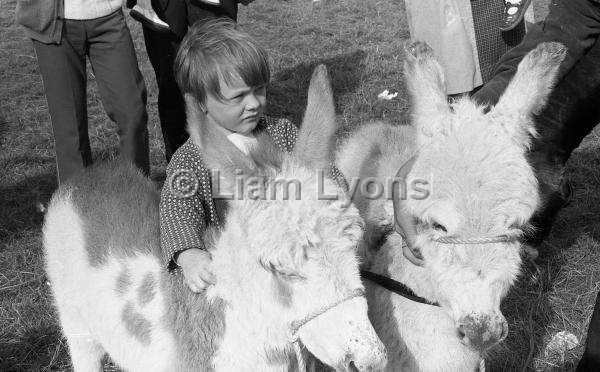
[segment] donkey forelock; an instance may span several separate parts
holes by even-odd
[[[343,205],[344,191],[329,178],[305,166],[293,156],[285,155],[277,168],[269,167],[259,167],[256,174],[264,177],[264,198],[229,201],[229,217],[244,222],[249,235],[247,239],[259,249],[264,262],[278,266],[287,265],[286,270],[298,270],[307,259],[316,258],[327,260],[339,265],[335,260],[340,257],[335,253],[340,248],[345,254],[356,247],[351,244],[337,244],[338,241],[358,241],[362,232],[363,223],[355,208]],[[322,248],[327,244],[327,250]]]

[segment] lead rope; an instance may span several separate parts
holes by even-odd
[[[357,297],[364,297],[365,294],[364,289],[360,288],[352,291],[345,297],[327,306],[324,306],[313,312],[301,319],[292,322],[290,328],[290,341],[293,345],[297,360],[298,370],[302,372],[308,372],[299,339],[298,332],[301,327],[310,321],[344,302]]]
[[[479,244],[502,243],[510,243],[518,240],[518,237],[515,235],[501,235],[497,236],[493,236],[485,237],[487,236],[477,237],[467,237],[447,236],[443,236],[435,238],[429,238],[433,241],[444,244]]]
[[[294,351],[296,355],[298,367],[298,371],[307,371],[305,361],[302,352],[301,346],[298,338],[296,335],[296,339],[293,342]]]

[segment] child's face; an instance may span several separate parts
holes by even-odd
[[[234,79],[230,85],[221,77],[220,82],[221,93],[224,98],[223,100],[212,94],[207,95],[205,106],[209,120],[228,131],[243,134],[247,134],[253,131],[262,115],[266,104],[266,85],[255,87],[250,87],[240,78]]]

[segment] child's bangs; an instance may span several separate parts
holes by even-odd
[[[260,49],[256,48],[250,43],[245,45],[231,45],[227,48],[221,49],[222,55],[211,58],[215,64],[221,61],[216,67],[219,77],[220,75],[229,86],[233,84],[240,78],[248,87],[255,87],[268,84],[270,77],[270,70],[266,53]],[[217,76],[216,75],[215,88],[214,92],[222,99],[224,98],[220,90]]]

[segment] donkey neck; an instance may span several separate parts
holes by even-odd
[[[284,321],[273,316],[269,316],[270,311],[264,311],[264,307],[256,306],[259,301],[252,303],[241,301],[237,303],[230,303],[225,312],[225,333],[222,341],[213,363],[216,371],[235,371],[252,370],[270,372],[287,372],[290,368],[294,361],[293,353],[287,335],[288,326]]]
[[[427,269],[413,264],[404,257],[402,250],[397,248],[402,246],[402,237],[395,233],[388,235],[387,241],[375,255],[372,262],[373,271],[389,277],[409,287],[415,294],[426,299],[431,302],[438,302],[436,291],[431,284],[430,275]]]
[[[213,361],[216,371],[235,371],[254,370],[278,372],[287,370],[289,362],[285,352],[291,350],[287,334],[289,326],[283,311],[277,311],[280,306],[271,292],[270,274],[260,267],[247,249],[231,248],[240,246],[233,241],[227,241],[237,235],[230,230],[230,234],[222,234],[223,244],[213,252],[213,267],[217,282],[209,291],[208,295],[223,298],[226,303],[224,315],[225,329],[221,343]]]
[[[278,303],[273,289],[272,275],[259,264],[255,247],[247,237],[247,232],[241,227],[246,225],[235,206],[229,210],[228,221],[212,252],[212,266],[216,279],[215,285],[208,292],[209,296],[222,298],[227,304],[224,315],[225,329],[222,340],[213,362],[216,371],[242,371],[246,370],[269,371],[287,371],[290,362],[288,354],[293,354],[288,334],[291,321],[285,317],[290,313]]]

